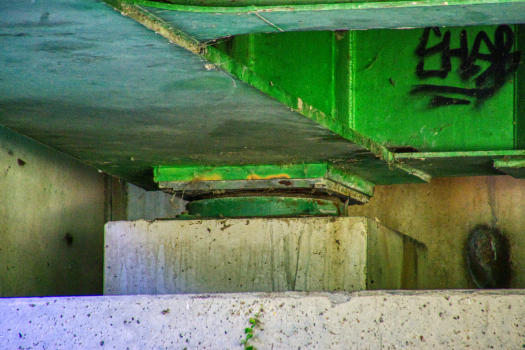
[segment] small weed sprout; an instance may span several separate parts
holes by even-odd
[[[250,327],[245,328],[245,339],[242,340],[241,343],[244,347],[245,350],[256,350],[253,345],[248,345],[249,340],[253,337],[253,333],[255,326],[261,323],[259,319],[262,308],[259,312],[254,315],[254,317],[249,319]]]

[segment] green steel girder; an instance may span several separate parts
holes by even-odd
[[[525,53],[524,26],[512,24],[525,22],[524,1],[457,1],[329,3],[295,1],[288,6],[269,0],[237,1],[238,7],[188,6],[189,1],[181,0],[179,4],[106,0],[129,18],[122,17],[97,0],[57,0],[17,3],[0,0],[5,16],[0,17],[0,64],[0,123],[102,170],[148,189],[156,189],[151,172],[153,166],[185,166],[202,167],[264,165],[292,168],[298,164],[321,164],[321,171],[299,170],[288,179],[266,178],[271,173],[255,173],[261,180],[246,179],[254,171],[244,169],[244,180],[207,180],[170,182],[182,190],[193,187],[227,189],[229,185],[260,186],[287,186],[288,181],[298,188],[323,187],[365,198],[372,194],[373,184],[421,183],[437,176],[487,175],[508,173],[519,177],[522,169],[511,162],[522,160],[525,147],[525,64],[518,64],[516,52]],[[475,53],[469,68],[472,73],[478,64],[482,72],[492,65],[487,61],[499,57],[496,71],[503,67],[513,74],[489,75],[489,82],[499,79],[497,92],[478,104],[476,96],[463,97],[452,94],[446,101],[453,105],[428,108],[429,103],[444,102],[423,91],[413,91],[414,86],[442,84],[463,89],[476,89],[476,80],[457,75],[462,64],[470,65],[457,49]],[[440,37],[431,29],[427,48],[440,44],[454,52],[447,78],[415,76],[422,57],[416,53],[425,29],[342,31],[346,29],[476,24],[484,27],[442,28]],[[440,70],[444,50],[435,49],[425,62],[423,70]],[[165,37],[165,39],[137,24],[135,20]],[[479,37],[480,51],[474,50],[474,42]],[[442,44],[450,31],[450,46]],[[223,40],[225,35],[246,34]],[[225,5],[212,0],[206,4]]]
[[[371,151],[378,158],[366,160],[358,156],[347,160],[338,168],[327,168],[327,178],[371,196],[374,184],[427,181],[436,176],[492,175],[504,173],[493,166],[493,161],[521,156],[525,140],[525,117],[523,110],[525,68],[520,55],[525,45],[524,25],[510,25],[431,29],[312,32],[281,32],[295,30],[292,26],[273,34],[250,34],[231,37],[210,45],[198,41],[203,39],[183,26],[184,16],[194,14],[246,14],[260,16],[273,30],[278,27],[266,17],[293,7],[271,7],[275,2],[239,2],[236,7],[190,6],[184,1],[173,4],[144,1],[131,1],[146,6],[120,5],[122,11],[209,61],[209,69],[221,69],[273,97],[291,108],[350,141]],[[367,8],[381,8],[379,18],[391,7],[421,11],[428,10],[435,3],[401,2],[390,3],[294,4],[293,10],[308,12],[332,10],[357,12]],[[427,20],[418,26],[450,24],[494,24],[524,22],[522,12],[515,18],[494,16],[492,20],[445,22]],[[482,13],[487,2],[464,2],[441,4],[439,11],[464,9],[471,5]],[[245,28],[245,33],[256,33],[266,30]],[[338,26],[329,29],[349,29],[338,21]],[[365,18],[369,28],[375,28],[372,20]],[[224,179],[196,178],[200,180],[220,180],[225,187]],[[512,2],[513,6],[522,7],[524,2]],[[206,5],[219,5],[220,1],[210,1]],[[154,7],[173,11],[155,12]],[[503,3],[489,3],[501,9]],[[479,75],[486,75],[481,82]],[[452,64],[463,68],[451,68]],[[332,13],[324,12],[326,18]],[[220,23],[211,27],[222,27]],[[493,72],[502,66],[498,73]]]
[[[228,58],[218,57],[220,66],[289,106],[349,140],[372,150],[389,161],[393,158],[384,148],[395,151],[408,149],[423,152],[456,151],[487,151],[519,149],[525,136],[521,131],[525,122],[525,117],[518,109],[524,99],[523,88],[525,84],[521,54],[525,40],[523,26],[501,26],[400,30],[377,30],[346,32],[304,32],[239,36],[216,44],[216,48],[226,54]],[[469,66],[470,71],[460,72],[460,66]],[[227,58],[242,66],[237,68]]]
[[[305,32],[270,34],[253,34],[234,37],[203,49],[199,52],[213,64],[212,68],[220,68],[263,91],[295,110],[353,142],[370,150],[380,158],[376,162],[386,162],[393,174],[396,168],[405,173],[397,179],[383,177],[377,181],[377,174],[363,173],[363,167],[327,170],[333,180],[372,196],[374,176],[377,183],[400,183],[407,174],[427,182],[433,177],[502,174],[491,163],[503,157],[521,157],[525,136],[523,132],[525,117],[523,113],[524,69],[519,56],[525,44],[524,26],[492,26],[440,29],[449,40],[448,46],[460,46],[475,56],[475,42],[486,44],[478,48],[480,60],[493,53],[492,45],[498,45],[498,35],[511,43],[506,53],[509,57],[504,67],[515,65],[504,78],[510,82],[500,84],[488,98],[479,98],[471,94],[478,86],[476,81],[450,75],[446,83],[459,88],[437,102],[428,98],[441,92],[422,93],[423,99],[413,92],[419,86],[437,85],[445,78],[441,76],[424,81],[426,77],[417,74],[418,70],[426,72],[420,65],[424,57],[416,53],[426,34],[429,41],[423,49],[441,44],[442,35],[434,30],[426,29],[353,32]],[[478,61],[481,70],[491,70],[489,64]],[[462,98],[465,90],[470,100]],[[436,57],[429,63],[436,65]]]

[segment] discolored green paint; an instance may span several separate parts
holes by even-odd
[[[280,166],[276,165],[242,166],[220,166],[216,167],[202,166],[183,166],[179,167],[161,166],[154,167],[154,179],[156,182],[179,181],[201,181],[234,180],[252,180],[275,179],[295,179],[316,178],[325,176],[327,169],[327,163],[320,163],[318,164],[295,164]]]
[[[288,197],[230,197],[198,200],[187,204],[188,216],[182,216],[179,218],[212,217],[261,217],[306,216],[319,215],[340,216],[344,211],[344,204],[338,201],[310,198]]]
[[[524,159],[516,160],[518,159],[512,160],[498,159],[494,161],[494,166],[497,168],[509,168],[507,167],[514,168],[525,168],[525,161]]]

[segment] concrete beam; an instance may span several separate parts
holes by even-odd
[[[281,293],[254,293],[190,295],[67,297],[0,299],[0,348],[8,349],[242,349],[240,341],[245,337],[244,329],[249,326],[249,318],[260,311],[260,324],[254,328],[254,338],[248,342],[259,350],[282,349],[449,349],[472,348],[515,349],[525,347],[525,290],[469,291],[446,290],[448,291],[390,292],[378,291],[326,293],[287,292]]]

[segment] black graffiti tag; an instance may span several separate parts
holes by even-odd
[[[447,94],[457,94],[474,99],[479,104],[494,96],[509,79],[519,66],[521,57],[521,51],[510,52],[514,45],[514,33],[511,27],[507,25],[501,25],[496,29],[493,43],[484,31],[480,31],[475,38],[472,48],[469,54],[467,33],[464,29],[460,35],[460,43],[459,48],[451,49],[450,44],[451,35],[449,30],[443,36],[439,28],[425,28],[420,42],[415,51],[420,60],[416,67],[416,75],[421,79],[432,77],[437,77],[445,80],[452,69],[451,57],[459,57],[460,63],[458,74],[463,81],[473,81],[476,88],[465,88],[452,86],[423,84],[416,85],[411,91],[412,94],[432,94],[431,107],[462,104],[470,104],[471,100],[465,99],[448,97]],[[441,54],[441,68],[436,70],[425,70],[425,59],[436,54]],[[431,32],[438,38],[442,38],[441,42],[431,47],[427,47]],[[477,60],[489,62],[489,66],[483,72],[480,65],[476,64]],[[486,45],[489,54],[479,53],[482,42]]]

